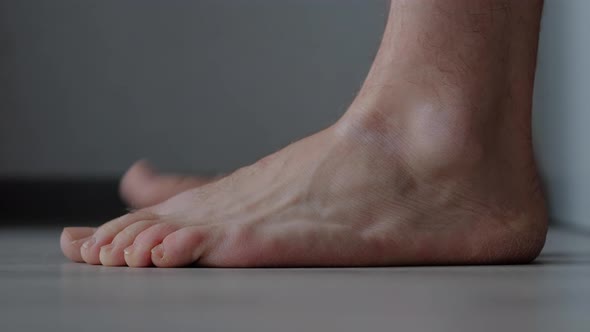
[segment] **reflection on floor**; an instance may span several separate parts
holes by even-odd
[[[153,269],[106,268],[66,262],[58,250],[58,229],[0,229],[0,331],[30,331],[46,329],[65,331],[166,331],[181,330],[208,331],[363,331],[368,330],[403,331],[590,331],[590,236],[552,229],[542,257],[534,264],[523,266],[419,267],[354,269],[213,269],[192,268],[167,270]]]

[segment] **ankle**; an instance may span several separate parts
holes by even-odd
[[[368,144],[386,154],[388,153],[397,158],[403,158],[409,166],[429,172],[437,170],[454,169],[459,171],[468,166],[474,166],[482,162],[489,139],[484,136],[489,134],[490,130],[479,131],[474,128],[479,125],[473,115],[474,110],[465,101],[444,102],[436,91],[419,88],[414,84],[400,83],[362,92],[345,115],[337,124],[338,131],[348,139]]]

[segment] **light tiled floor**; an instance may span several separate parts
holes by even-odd
[[[194,268],[167,270],[149,269],[107,268],[68,263],[58,250],[58,230],[0,229],[0,331],[177,331],[344,331],[590,331],[590,237],[559,230],[552,230],[542,257],[535,264],[524,266],[420,267],[353,269],[210,269]]]

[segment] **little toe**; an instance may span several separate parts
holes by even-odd
[[[103,246],[111,244],[116,235],[126,228],[128,226],[142,220],[157,220],[158,216],[143,210],[128,214],[119,218],[115,219],[100,226],[90,239],[83,243],[80,249],[81,256],[86,263],[96,265],[101,264],[100,257],[100,251]]]
[[[126,264],[124,256],[124,249],[132,245],[136,237],[143,231],[160,222],[159,220],[142,220],[128,226],[115,236],[111,244],[101,247],[99,256],[101,264],[107,266],[125,266]]]
[[[147,267],[152,265],[151,252],[153,248],[159,244],[170,234],[178,230],[179,226],[168,222],[164,222],[152,226],[137,235],[133,244],[124,250],[124,258],[127,265],[131,267]]]
[[[81,256],[80,249],[81,245],[89,239],[95,232],[97,228],[85,227],[66,227],[62,232],[60,239],[60,244],[62,251],[67,258],[75,262],[84,262]]]
[[[163,242],[152,250],[151,260],[155,266],[168,268],[188,266],[198,261],[203,255],[210,241],[213,237],[212,234],[213,228],[208,226],[194,226],[181,229],[167,236]]]

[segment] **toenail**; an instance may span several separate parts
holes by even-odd
[[[161,259],[162,259],[164,255],[164,252],[163,245],[161,244],[155,247],[151,250],[152,255]]]
[[[72,245],[76,245],[80,243],[82,243],[82,244],[86,242],[90,237],[86,237],[84,238],[70,241]]]
[[[114,248],[114,244],[108,244],[110,245],[106,245],[101,247],[101,251],[105,250],[103,251],[107,252],[105,251],[110,251]]]
[[[91,247],[91,246],[95,244],[96,240],[93,236],[92,238],[85,242],[82,246],[83,248],[87,249]]]
[[[131,255],[133,253],[134,249],[134,245],[132,245],[124,249],[124,254],[127,255]]]

